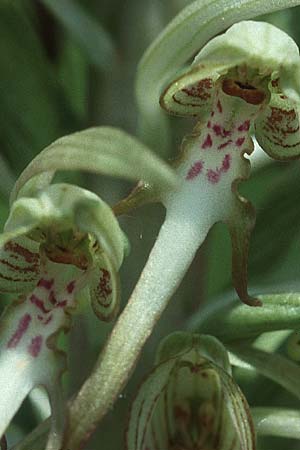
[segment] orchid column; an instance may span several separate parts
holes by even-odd
[[[249,296],[247,290],[247,258],[250,233],[254,223],[254,210],[250,203],[238,195],[237,188],[239,182],[249,176],[250,164],[243,155],[252,153],[253,145],[250,133],[254,129],[258,141],[266,152],[277,159],[286,159],[299,157],[299,122],[298,117],[300,60],[297,46],[285,33],[266,23],[242,22],[229,29],[226,34],[215,38],[202,49],[190,68],[168,86],[161,97],[161,105],[173,114],[198,116],[198,124],[191,135],[184,139],[181,155],[176,164],[176,169],[181,181],[180,187],[176,191],[160,194],[160,199],[166,208],[166,218],[140,279],[127,305],[113,331],[91,377],[85,383],[74,403],[71,412],[71,436],[66,441],[65,448],[79,448],[100,418],[105,414],[129,377],[141,349],[189,266],[198,248],[204,240],[209,229],[219,220],[228,223],[232,239],[233,257],[233,280],[241,300],[250,305],[259,305],[258,301]]]

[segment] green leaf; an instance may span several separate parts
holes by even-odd
[[[284,437],[290,439],[300,439],[300,429],[299,431],[300,413],[298,410],[276,407],[256,407],[251,409],[251,412],[255,426],[256,431],[259,436],[271,436]]]
[[[241,344],[231,344],[233,345],[227,346],[228,350],[233,353],[233,357],[230,357],[231,364],[245,368],[244,363],[248,364],[252,368],[256,369],[259,373],[275,382],[294,395],[299,399],[300,397],[300,388],[299,384],[300,372],[300,367],[281,355],[277,354],[271,354],[267,352],[250,347],[246,347]]]
[[[262,306],[258,308],[252,309],[245,305],[239,304],[235,299],[225,303],[223,299],[210,305],[199,313],[198,317],[193,318],[191,325],[192,329],[198,332],[205,333],[211,333],[225,342],[255,337],[264,332],[288,329],[300,328],[300,295],[296,293],[286,293],[284,294],[276,294],[262,295],[258,297],[262,302]]]
[[[115,51],[114,45],[111,38],[105,29],[79,5],[76,1],[70,0],[42,0],[45,5],[53,14],[56,18],[76,40],[80,46],[84,49],[91,62],[103,70],[109,69],[108,61],[110,61],[114,57]]]
[[[150,152],[148,148],[137,140],[121,130],[108,127],[97,127],[78,132],[59,139],[44,150],[31,162],[23,172],[17,182],[11,196],[12,202],[16,199],[20,190],[26,183],[31,178],[44,172],[49,172],[59,170],[81,170],[136,180],[142,179],[156,186],[162,190],[176,187],[176,178],[171,168]],[[21,194],[26,196],[26,185]]]
[[[0,90],[1,101],[0,116],[0,136],[1,152],[5,157],[15,173],[19,173],[34,156],[39,149],[59,136],[74,128],[74,116],[70,109],[63,91],[57,81],[53,67],[47,59],[34,25],[28,17],[31,6],[29,3],[18,2],[10,3],[1,1],[0,10],[0,49],[1,57]]]
[[[13,187],[15,181],[15,177],[12,172],[12,171],[3,155],[0,155],[0,192],[3,196],[8,197],[10,192]]]
[[[236,0],[229,2],[225,0],[198,0],[190,4],[179,13],[161,33],[145,52],[140,62],[136,80],[136,95],[146,135],[152,130],[165,135],[165,125],[160,123],[164,120],[159,110],[158,100],[163,87],[194,54],[198,52],[209,39],[230,27],[233,23],[285,8],[292,7],[300,4],[299,0],[281,0],[274,2],[262,2],[258,0]]]

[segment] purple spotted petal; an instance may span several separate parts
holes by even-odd
[[[28,393],[36,386],[43,385],[49,394],[53,413],[53,432],[49,435],[56,438],[62,433],[64,415],[62,411],[60,385],[60,377],[66,366],[65,357],[63,353],[56,350],[55,339],[60,330],[70,328],[70,311],[75,307],[74,296],[81,287],[85,276],[82,271],[70,265],[57,264],[44,260],[42,266],[40,276],[33,290],[24,297],[10,305],[1,318],[0,327],[0,390],[1,394],[0,411],[0,435],[2,435]]]

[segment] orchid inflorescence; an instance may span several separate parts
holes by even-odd
[[[0,408],[0,435],[4,432],[24,399],[35,386],[43,385],[49,394],[52,411],[52,425],[46,448],[50,450],[81,449],[97,423],[110,408],[129,377],[144,344],[187,271],[198,249],[215,223],[224,221],[229,228],[232,244],[232,266],[233,284],[243,304],[221,302],[211,311],[208,307],[190,327],[191,331],[172,334],[160,346],[154,369],[146,377],[133,401],[126,433],[126,450],[146,450],[255,449],[255,418],[262,416],[262,411],[252,410],[233,377],[232,366],[255,368],[300,398],[300,391],[293,381],[282,379],[283,368],[287,367],[296,379],[300,369],[283,357],[275,358],[251,346],[252,341],[265,331],[295,329],[299,321],[299,297],[252,296],[248,294],[247,265],[250,237],[255,221],[255,207],[238,192],[239,184],[249,177],[251,165],[247,156],[254,151],[253,136],[265,152],[274,159],[287,161],[300,156],[299,110],[300,100],[300,60],[297,45],[287,34],[270,24],[245,20],[235,24],[203,46],[203,35],[198,37],[188,50],[192,55],[196,44],[201,50],[191,64],[176,73],[168,68],[165,60],[154,69],[148,65],[160,57],[175,37],[171,32],[185,24],[182,46],[189,35],[188,23],[201,8],[198,0],[168,26],[145,54],[138,71],[137,91],[144,132],[157,107],[152,105],[149,92],[142,98],[141,83],[151,86],[151,79],[163,72],[159,93],[161,107],[172,115],[193,117],[196,121],[191,133],[183,139],[180,154],[171,166],[157,157],[142,143],[123,132],[107,127],[92,128],[58,140],[41,152],[21,174],[12,192],[10,213],[0,240],[0,290],[20,295],[3,313],[0,329],[0,390],[2,397]],[[166,217],[142,274],[126,306],[120,315],[92,373],[68,409],[62,398],[60,379],[65,367],[65,355],[56,347],[59,332],[69,330],[78,302],[88,298],[95,313],[102,321],[114,320],[118,314],[120,287],[118,272],[130,246],[117,220],[117,215],[155,200],[165,205]],[[57,170],[82,170],[140,181],[130,195],[112,208],[97,195],[78,186],[55,182],[54,175]],[[247,19],[253,15],[250,2],[242,2],[241,18]],[[239,16],[232,20],[230,8],[224,12],[224,24],[238,22]],[[298,356],[292,335],[289,354]],[[225,27],[221,24],[213,30],[214,36]],[[177,55],[179,66],[183,61],[183,51]],[[273,9],[290,6],[279,2]],[[288,305],[291,312],[282,319]],[[149,126],[150,134],[155,120]]]

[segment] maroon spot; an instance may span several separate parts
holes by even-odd
[[[220,100],[218,100],[217,104],[217,108],[220,114],[221,113],[223,112],[222,106]]]
[[[75,282],[76,284],[75,280],[71,281],[67,286],[67,292],[71,294],[74,290],[75,286]]]
[[[102,277],[101,275],[96,291],[96,294],[99,298],[101,305],[105,307],[109,306],[109,303],[105,304],[109,298],[112,292],[112,290],[110,286],[110,278],[111,278],[110,274],[107,270],[102,268],[103,269],[100,269],[102,273]]]
[[[238,128],[238,131],[248,131],[250,127],[250,120],[247,120],[241,124]]]
[[[67,300],[63,300],[63,301],[58,302],[56,306],[56,307],[63,308],[67,305]]]
[[[220,150],[226,147],[232,143],[232,140],[231,139],[219,145],[217,148]]]
[[[272,86],[274,87],[278,87],[279,85],[279,78],[275,79],[274,78],[271,82]]]
[[[235,143],[236,145],[237,146],[242,146],[245,140],[245,137],[241,137],[237,139]]]
[[[41,278],[36,286],[41,287],[47,290],[50,290],[54,283],[54,279],[47,280],[42,278]]]
[[[207,178],[210,183],[215,184],[219,182],[220,177],[220,173],[217,169],[217,171],[210,169],[207,172]]]
[[[186,88],[182,89],[182,92],[186,93],[189,96],[199,98],[204,101],[205,101],[211,97],[211,95],[209,91],[212,87],[212,80],[208,78],[200,80],[198,83],[189,86]]]
[[[31,303],[35,304],[43,313],[47,313],[51,311],[47,309],[46,309],[44,305],[44,302],[35,295],[33,293],[30,298]]]
[[[230,166],[231,156],[228,154],[226,154],[222,162],[222,165],[220,171],[223,172],[227,172],[229,170]]]
[[[215,112],[213,110],[210,115],[212,118],[214,116]]]
[[[211,128],[211,121],[208,121],[207,126],[207,128]]]
[[[221,136],[222,134],[222,127],[219,125],[215,124],[214,126],[213,124],[213,130],[217,136]]]
[[[227,137],[231,135],[231,131],[228,131],[226,130],[221,126],[217,124],[216,123],[213,127],[213,129],[216,135],[218,136]]]
[[[191,167],[188,172],[186,178],[186,180],[191,180],[198,176],[201,172],[203,168],[203,162],[201,161],[196,161]]]
[[[288,148],[294,147],[298,145],[298,142],[290,144],[286,141],[286,137],[299,131],[299,125],[295,109],[289,110],[280,109],[280,108],[271,107],[271,115],[267,117],[266,121],[264,125],[264,130],[268,132],[268,134],[273,133],[272,137],[274,144],[279,145],[283,147]],[[268,139],[271,140],[269,136],[268,135]]]
[[[203,149],[210,148],[212,145],[212,139],[210,135],[211,134],[207,134],[207,135],[204,142],[203,141],[202,147]]]
[[[39,335],[33,338],[32,338],[31,342],[28,347],[28,351],[31,356],[36,357],[37,357],[40,352],[42,344],[43,339],[41,335]]]
[[[57,300],[53,291],[50,291],[49,298],[48,296],[49,301],[52,305],[56,305],[57,304]]]
[[[26,332],[31,321],[31,316],[27,312],[19,321],[18,326],[15,332],[10,339],[7,344],[7,348],[15,348],[21,339],[25,332]]]

